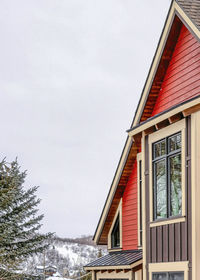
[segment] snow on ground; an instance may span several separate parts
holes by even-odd
[[[78,244],[72,244],[74,245],[69,244],[66,246],[56,246],[57,251],[62,255],[65,257],[69,257],[71,263],[76,263],[78,258],[77,252],[76,254],[73,249],[75,248],[73,247],[78,247]]]
[[[74,264],[80,265],[84,265],[86,264],[95,258],[97,258],[95,256],[97,255],[98,249],[93,246],[87,245],[81,245],[77,243],[72,243],[74,244],[67,243],[69,244],[61,245],[56,244],[55,247],[58,252],[64,257],[69,258],[71,264],[76,265]]]
[[[50,265],[51,266],[56,266],[58,271],[61,275],[54,275],[53,278],[49,276],[48,280],[62,280],[67,278],[60,278],[62,274],[68,277],[77,277],[83,269],[83,266],[98,258],[99,254],[105,255],[107,252],[106,248],[88,244],[76,242],[71,241],[57,238],[57,239],[52,240],[49,249],[46,250],[45,259],[46,266]],[[41,267],[44,261],[44,254],[38,254],[31,257],[24,263],[23,268],[26,273],[36,273],[37,269]]]
[[[54,274],[54,275],[47,278],[47,280],[71,280],[73,279],[69,279],[61,277],[61,275],[57,272],[55,273]]]

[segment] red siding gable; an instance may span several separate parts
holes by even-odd
[[[170,108],[176,105],[192,98],[200,94],[200,44],[194,36],[189,32],[187,28],[183,25],[170,62],[157,99],[154,108],[152,115],[153,116]]]
[[[123,250],[128,250],[137,249],[138,242],[137,227],[138,225],[137,220],[137,161],[135,161],[132,172],[130,176],[123,195],[122,202],[122,242]]]

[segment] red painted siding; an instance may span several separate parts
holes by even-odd
[[[173,54],[163,82],[162,87],[158,96],[152,115],[153,116],[174,106],[200,94],[200,44],[194,36],[189,32],[187,28],[183,25]]]
[[[138,225],[137,218],[137,162],[135,162],[133,166],[133,169],[128,181],[126,188],[123,195],[122,202],[122,242],[123,250],[126,250],[137,249],[138,241],[137,229]]]

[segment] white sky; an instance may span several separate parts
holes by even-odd
[[[33,0],[0,0],[0,81],[1,109],[0,113],[1,121],[1,158],[7,157],[8,162],[17,156],[22,168],[28,170],[27,186],[40,185],[38,195],[42,200],[40,207],[41,212],[45,214],[43,231],[52,231],[63,237],[75,237],[84,234],[93,234],[102,210],[126,137],[126,131],[130,126],[166,17],[171,0]]]

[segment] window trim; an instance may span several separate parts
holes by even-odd
[[[149,280],[152,280],[152,274],[154,273],[171,272],[184,272],[184,280],[188,280],[189,262],[187,261],[183,262],[176,262],[158,263],[150,263],[149,266]]]
[[[185,142],[186,128],[186,124],[185,119],[183,119],[162,129],[154,133],[149,135],[149,182],[150,190],[149,194],[150,208],[150,226],[157,226],[165,224],[169,224],[174,223],[181,222],[185,221],[185,214],[186,216],[185,209],[185,161]],[[179,132],[181,133],[182,141],[182,148],[181,153],[182,161],[181,159],[182,167],[182,215],[169,218],[156,220],[154,222],[153,199],[153,163],[152,165],[153,157],[153,143],[158,142],[158,141],[177,133]]]
[[[173,215],[171,209],[171,196],[170,175],[170,171],[171,173],[170,164],[170,159],[179,156],[182,158],[182,147],[173,151],[169,151],[170,147],[169,146],[169,139],[178,135],[182,136],[181,135],[181,132],[178,132],[174,134],[166,137],[152,144],[153,156],[152,163],[153,167],[153,208],[154,206],[153,213],[153,220],[155,221],[159,221],[165,219],[172,219],[177,217],[181,217],[182,211],[182,200],[181,203],[181,213],[176,215]],[[166,202],[166,217],[162,218],[158,218],[157,215],[157,202],[158,202],[157,198],[158,192],[157,194],[156,181],[156,165],[160,163],[160,162],[164,162],[165,166],[165,180],[166,184],[165,188],[167,197]],[[155,157],[155,145],[164,142],[165,144],[165,154],[158,157]],[[181,168],[180,177],[182,174],[182,160],[181,163]],[[182,189],[181,191],[181,198],[182,196]],[[181,138],[181,142],[182,144],[182,140]],[[182,187],[182,182],[181,185]]]
[[[142,174],[143,174],[142,169],[143,169],[142,162],[142,152],[141,152],[137,154],[137,178],[138,178],[137,182],[137,186],[138,196],[137,194],[138,200],[138,248],[142,248],[141,228],[142,225],[142,235],[143,233],[143,221],[141,215],[141,213],[143,213],[142,209],[143,205],[143,197],[141,196],[142,188],[143,177]],[[141,165],[140,164],[141,161]],[[140,179],[141,177],[141,181]],[[141,188],[141,192],[140,190]],[[141,170],[140,168],[141,167]]]
[[[116,212],[109,231],[108,236],[108,250],[111,251],[118,251],[122,250],[122,198],[121,198]],[[118,217],[119,217],[119,223],[120,239],[120,246],[118,247],[113,247],[112,249],[112,232],[115,225],[115,223]]]

